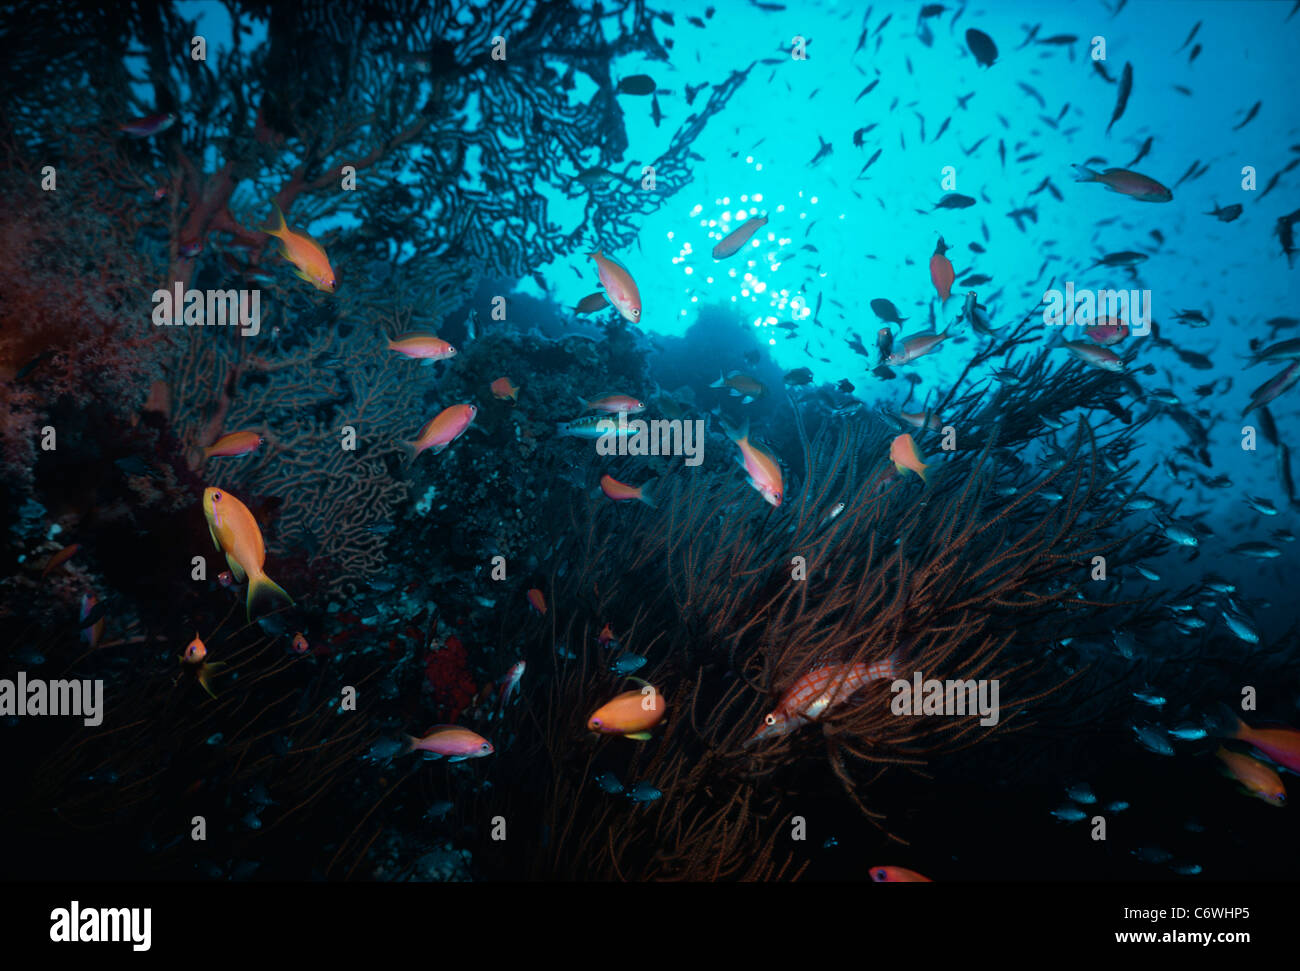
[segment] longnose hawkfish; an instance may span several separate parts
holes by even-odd
[[[878,680],[894,680],[897,672],[897,659],[895,655],[881,661],[831,665],[815,669],[802,677],[782,696],[775,709],[767,714],[758,730],[745,744],[747,746],[762,739],[780,737],[824,716],[829,710],[842,703],[867,685]]]

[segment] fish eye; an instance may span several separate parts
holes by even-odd
[[[634,309],[633,312],[633,316],[637,318],[639,318],[641,312],[640,309]]]
[[[216,502],[221,500],[222,496],[221,492],[214,492],[212,496],[213,501]]]
[[[601,720],[597,718],[593,718],[590,723],[591,727],[595,728],[601,726]]]
[[[770,726],[774,726],[776,724],[777,720],[774,714],[769,713],[764,720],[766,725]]]
[[[491,744],[486,742],[480,747],[482,751],[486,752],[491,750]]]

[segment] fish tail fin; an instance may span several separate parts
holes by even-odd
[[[1234,739],[1243,739],[1250,729],[1235,711],[1228,704],[1220,703],[1215,706],[1213,711],[1206,716],[1205,724],[1207,733],[1213,736]]]
[[[652,488],[658,481],[658,479],[652,479],[643,484],[640,488],[640,500],[652,509],[657,508]]]
[[[250,621],[271,611],[281,604],[292,606],[294,602],[290,595],[264,573],[254,576],[250,576],[247,597],[247,616]]]
[[[709,385],[710,388],[720,388],[725,386],[726,379],[725,374],[720,372],[720,376],[717,381]]]
[[[591,410],[593,406],[591,404],[589,400],[578,394],[576,398],[581,407],[585,410]]]
[[[214,700],[218,697],[211,685],[211,677],[227,666],[225,662],[216,661],[218,662],[206,662],[200,666],[197,676],[197,680],[204,689]]]
[[[749,421],[747,417],[742,419],[739,425],[732,425],[725,417],[719,414],[719,422],[724,432],[728,438],[735,442],[739,442],[748,438],[749,432]]]
[[[1099,180],[1099,173],[1092,169],[1084,165],[1077,164],[1073,166],[1075,170],[1075,182],[1094,182]]]
[[[417,738],[408,734],[404,734],[402,740],[402,747],[398,754],[403,755],[408,754],[414,751],[419,741]]]
[[[287,224],[284,215],[277,203],[273,201],[273,211],[270,223],[268,225],[261,227],[261,231],[270,235],[279,237],[287,230]]]
[[[603,256],[603,252],[598,249],[594,251],[587,254],[589,259],[598,259]]]
[[[402,459],[402,466],[407,467],[414,463],[419,454],[420,450],[416,441],[403,441],[399,443],[401,449]]]

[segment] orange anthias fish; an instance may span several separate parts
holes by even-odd
[[[212,444],[203,449],[204,458],[240,456],[249,454],[256,450],[264,444],[264,439],[256,431],[241,431],[224,435]]]
[[[547,606],[545,598],[542,592],[536,588],[530,588],[526,593],[526,597],[532,609],[539,615],[544,616],[547,612]]]
[[[598,645],[603,649],[608,648],[611,643],[616,644],[615,636],[610,624],[607,622],[598,635]]]
[[[1286,805],[1286,792],[1282,780],[1272,768],[1257,760],[1241,753],[1233,752],[1221,746],[1215,754],[1226,766],[1225,773],[1242,784],[1243,791],[1275,806],[1282,807]]]
[[[945,304],[951,295],[951,289],[955,279],[955,272],[951,263],[945,255],[947,248],[941,236],[930,261],[930,273],[932,281],[941,300],[941,304]]]
[[[420,751],[432,758],[447,757],[449,762],[458,762],[468,759],[486,757],[494,752],[494,747],[489,741],[471,730],[452,725],[438,725],[429,730],[423,738],[407,737],[407,752]]]
[[[519,388],[512,383],[510,378],[503,376],[491,382],[490,389],[496,399],[517,401]]]
[[[335,292],[337,285],[336,277],[324,249],[308,235],[290,230],[287,226],[284,215],[277,204],[273,203],[274,213],[272,224],[261,231],[277,238],[281,244],[281,254],[296,267],[296,275],[320,290],[331,293]]]
[[[615,479],[605,473],[600,480],[600,487],[605,496],[614,501],[631,501],[638,500],[655,509],[655,502],[649,490],[649,482],[638,487],[627,484]]]
[[[456,355],[457,351],[450,343],[436,336],[427,334],[410,334],[395,340],[388,340],[387,348],[410,358],[436,361],[448,359]]]
[[[633,678],[644,687],[623,692],[596,710],[587,721],[588,730],[602,734],[618,734],[631,739],[643,741],[651,737],[650,730],[660,722],[666,713],[667,703],[662,693],[647,683]]]
[[[757,490],[768,503],[775,507],[780,507],[783,499],[783,479],[780,465],[774,456],[761,447],[750,442],[748,422],[746,418],[739,427],[733,427],[722,420],[723,428],[727,435],[740,448],[740,456],[738,460],[747,473],[750,485]]]
[[[44,577],[68,560],[80,550],[80,544],[74,543],[61,549],[52,555],[46,563],[41,572],[41,576]]]
[[[1076,165],[1076,182],[1099,182],[1112,191],[1124,194],[1138,201],[1155,202],[1167,202],[1172,200],[1173,196],[1170,190],[1157,181],[1139,173],[1119,168],[1109,168],[1100,173],[1082,165]]]
[[[97,599],[93,593],[83,595],[80,608],[81,638],[89,645],[91,650],[96,649],[101,641],[105,625],[105,620],[102,614],[94,621],[88,622],[98,603]]]
[[[752,218],[730,233],[715,245],[712,251],[712,255],[715,260],[724,259],[736,253],[748,242],[755,232],[767,223],[766,216]]]
[[[636,283],[626,269],[614,261],[604,256],[599,250],[588,255],[596,262],[600,281],[610,302],[624,318],[631,322],[639,322],[641,315],[641,300]]]
[[[426,424],[415,441],[403,443],[408,452],[409,459],[413,459],[427,449],[432,449],[435,454],[442,451],[467,430],[477,414],[477,407],[472,404],[458,404],[446,408]]]
[[[295,654],[303,655],[309,652],[310,646],[305,636],[300,632],[296,632],[293,637],[291,643],[291,648]]]
[[[902,434],[893,439],[890,448],[890,459],[899,473],[910,471],[920,476],[923,482],[926,482],[926,471],[928,466],[923,460],[910,434]]]
[[[882,661],[831,665],[816,669],[798,679],[782,697],[774,710],[766,715],[763,723],[751,738],[745,743],[746,747],[760,740],[783,736],[810,722],[817,720],[833,707],[847,700],[858,691],[874,681],[884,679],[893,680],[896,676],[896,660],[892,657]]]
[[[248,581],[246,612],[250,620],[274,607],[277,601],[292,605],[293,599],[266,575],[264,570],[265,552],[263,537],[256,521],[246,506],[234,496],[218,488],[209,487],[204,490],[203,505],[210,534],[218,550],[224,553],[231,572],[238,582]]]
[[[197,667],[197,679],[206,692],[215,700],[217,696],[210,683],[211,677],[226,666],[225,662],[210,662],[206,660],[208,651],[204,643],[196,632],[194,639],[186,646],[180,659],[182,664]]]
[[[619,393],[601,393],[588,399],[578,396],[578,401],[584,410],[598,410],[613,414],[621,413],[630,414],[635,414],[645,411],[645,406],[642,401],[631,396]]]
[[[1252,728],[1239,718],[1236,721],[1236,729],[1233,737],[1250,745],[1262,752],[1275,762],[1295,772],[1300,774],[1300,730],[1285,726],[1262,728]]]
[[[875,882],[933,882],[930,878],[926,877],[915,871],[906,868],[894,866],[880,866],[871,868],[870,873],[871,879]]]

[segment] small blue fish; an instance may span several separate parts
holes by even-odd
[[[606,771],[595,777],[595,781],[599,788],[603,791],[610,794],[619,794],[624,792],[624,786],[612,771]]]
[[[224,739],[224,733],[219,732],[209,736],[206,740],[206,744],[213,746],[221,744]]]
[[[1159,864],[1167,862],[1172,858],[1172,854],[1160,847],[1147,845],[1137,848],[1131,851],[1134,856],[1141,862],[1153,864]]]
[[[261,830],[262,823],[255,813],[251,811],[245,815],[241,821],[245,827],[251,830]]]
[[[1133,697],[1138,701],[1144,704],[1158,708],[1165,706],[1167,699],[1148,686],[1143,689],[1132,693]]]
[[[403,746],[401,742],[391,739],[382,739],[372,744],[364,759],[374,762],[380,762],[387,761],[402,751]]]
[[[1168,731],[1172,737],[1182,740],[1197,740],[1207,737],[1207,730],[1203,727],[1188,723],[1183,723]]]
[[[249,802],[256,806],[265,806],[274,805],[277,803],[271,797],[265,785],[261,782],[257,782],[252,786],[248,792]]]
[[[1170,865],[1170,869],[1181,875],[1196,875],[1202,873],[1202,866],[1192,863],[1178,863]]]
[[[829,837],[823,844],[823,849],[832,849],[838,847],[838,840],[834,837]]]
[[[1172,747],[1159,729],[1149,726],[1136,726],[1132,727],[1139,744],[1153,753],[1168,756],[1173,756],[1174,752]]]
[[[625,675],[632,674],[644,666],[648,662],[644,656],[625,654],[614,659],[610,665],[610,669],[614,674]]]
[[[1066,790],[1067,797],[1077,803],[1085,805],[1091,805],[1096,803],[1097,799],[1089,785],[1085,783],[1072,786]]]
[[[1117,800],[1112,802],[1105,807],[1107,812],[1121,812],[1130,808],[1130,804],[1126,801],[1121,800]]]
[[[1052,816],[1063,822],[1072,823],[1080,821],[1086,818],[1087,814],[1083,811],[1074,806],[1063,806],[1051,811]]]
[[[658,799],[663,795],[660,790],[646,782],[642,782],[636,784],[627,794],[629,798],[638,803],[649,803]]]
[[[454,804],[447,800],[438,800],[433,803],[426,812],[425,816],[436,821],[440,821],[454,808]]]

